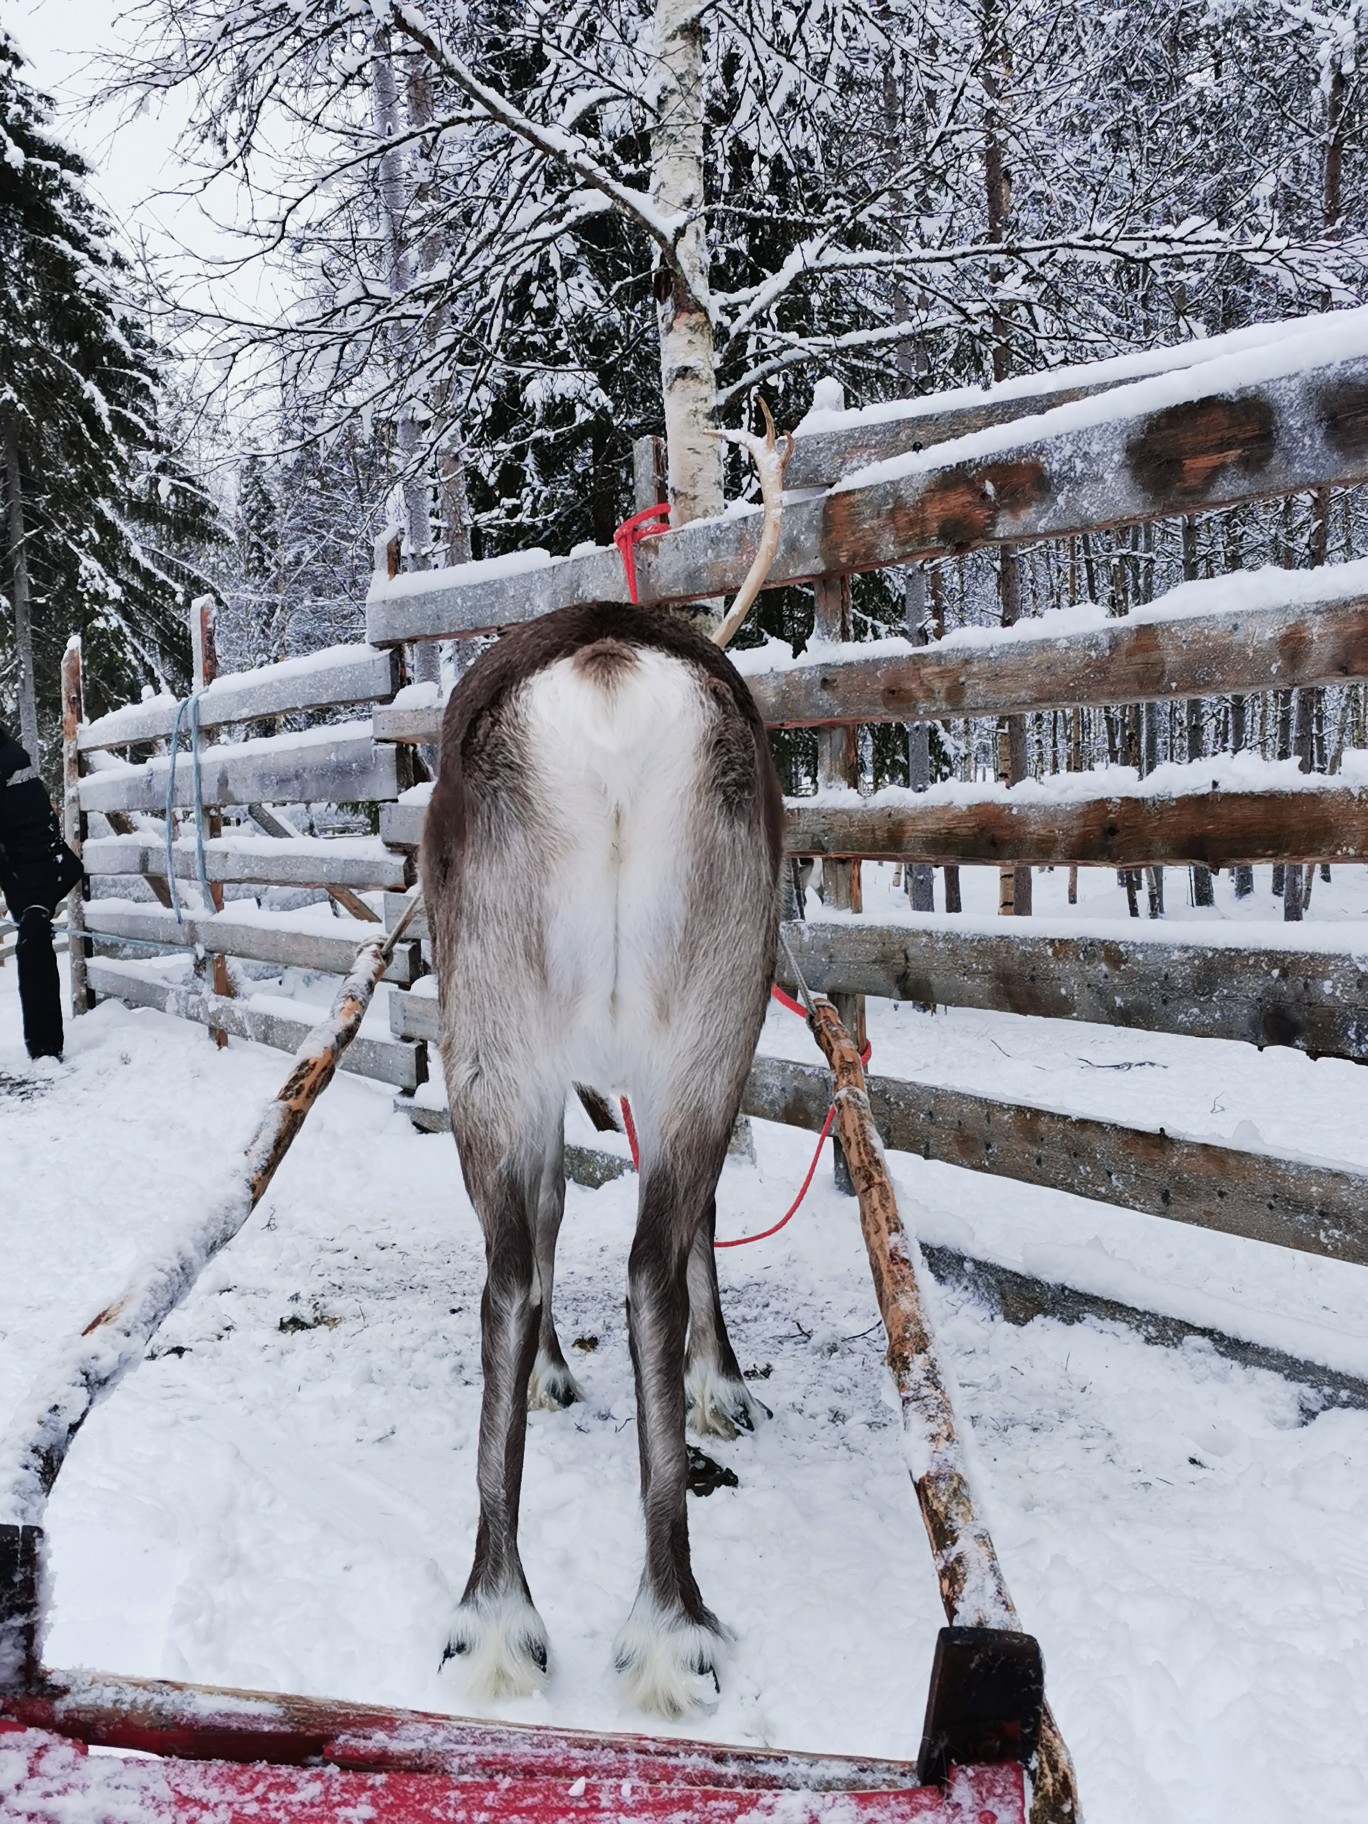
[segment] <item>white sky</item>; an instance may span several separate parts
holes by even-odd
[[[93,166],[92,190],[127,243],[126,252],[144,240],[158,261],[178,274],[184,298],[259,317],[281,309],[272,276],[255,265],[234,276],[208,275],[208,263],[239,255],[244,249],[223,224],[232,220],[239,195],[228,180],[215,185],[209,209],[196,197],[167,195],[192,176],[175,155],[176,140],[187,117],[189,97],[178,96],[133,113],[128,102],[101,100],[109,82],[101,58],[128,43],[132,32],[123,22],[136,0],[0,0],[0,20],[26,59],[25,77],[56,102],[53,124],[58,135]]]
[[[117,108],[97,102],[105,82],[98,59],[122,39],[117,16],[126,9],[116,0],[0,0],[0,22],[11,34],[28,63],[26,76],[57,101],[56,125],[60,136],[95,167],[94,190],[121,228],[135,235],[140,228],[155,238],[171,229],[184,235],[199,215],[171,202],[152,203],[148,199],[156,189],[176,183],[179,174],[171,151],[183,114],[178,105],[129,120]]]

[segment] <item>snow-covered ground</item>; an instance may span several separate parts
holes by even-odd
[[[50,1512],[57,1583],[50,1662],[455,1710],[470,1708],[437,1660],[473,1544],[480,1248],[449,1140],[415,1134],[380,1085],[340,1076],[307,1125],[261,1209],[76,1444]],[[1368,1414],[1333,1410],[1305,1424],[1296,1388],[1193,1347],[1163,1351],[1109,1326],[1000,1323],[965,1295],[935,1299],[1005,1568],[1024,1620],[1043,1640],[1053,1705],[1077,1761],[1091,1824],[1322,1824],[1368,1816]],[[881,1370],[880,1334],[855,1214],[822,1172],[797,1219],[774,1240],[719,1256],[737,1352],[774,1417],[755,1437],[707,1447],[740,1481],[690,1505],[697,1567],[704,1595],[737,1633],[719,1708],[682,1733],[844,1751],[914,1755],[940,1605]],[[65,1063],[33,1067],[22,1054],[12,964],[0,970],[0,1409],[8,1409],[51,1345],[107,1303],[132,1259],[213,1194],[283,1073],[283,1056],[237,1041],[221,1054],[198,1027],[108,1004],[73,1026]],[[571,1186],[556,1293],[561,1333],[589,1401],[565,1414],[530,1417],[523,1555],[556,1655],[549,1691],[504,1713],[583,1726],[642,1727],[615,1690],[609,1646],[633,1596],[639,1556],[633,1404],[621,1299],[634,1187],[626,1180],[592,1193]],[[876,1068],[1241,1145],[1260,1145],[1368,1169],[1368,1071],[1287,1052],[971,1012],[928,1014],[871,1003]],[[893,1171],[908,1220],[926,1237],[1368,1373],[1368,1273],[895,1154]],[[807,1134],[761,1127],[758,1168],[729,1165],[719,1196],[723,1235],[765,1227],[787,1206],[811,1151]],[[1368,880],[1346,868],[1314,897],[1310,924],[1340,923],[1346,943],[1368,949]],[[1114,875],[1084,872],[1080,916],[1119,914]],[[797,1057],[814,1055],[800,1022],[776,1009],[764,1042]],[[891,870],[867,870],[867,910],[892,906]],[[1062,910],[1063,870],[1037,877],[1038,909]],[[996,880],[966,873],[968,910],[988,911]],[[1183,918],[1183,874],[1169,872],[1170,909]],[[1251,911],[1272,916],[1265,885]]]

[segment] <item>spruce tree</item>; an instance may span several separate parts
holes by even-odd
[[[5,509],[0,586],[9,614],[0,634],[0,671],[4,698],[17,703],[22,738],[38,753],[40,734],[57,716],[60,654],[72,631],[84,638],[88,702],[94,711],[135,694],[143,682],[180,683],[188,670],[185,604],[199,584],[185,557],[214,539],[213,509],[179,464],[162,424],[157,349],[128,302],[132,273],[111,244],[111,228],[84,188],[90,170],[50,129],[51,102],[23,79],[23,59],[11,37],[0,31],[0,463]]]

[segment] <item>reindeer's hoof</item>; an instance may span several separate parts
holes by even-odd
[[[539,1352],[529,1381],[528,1402],[529,1410],[560,1411],[577,1402],[582,1402],[586,1397],[583,1390],[563,1360],[558,1362]]]
[[[640,1597],[615,1642],[615,1665],[631,1703],[670,1720],[717,1708],[720,1693],[719,1662],[725,1635],[713,1616],[699,1624],[682,1615],[667,1616],[654,1603]]]
[[[520,1595],[463,1601],[456,1614],[442,1663],[453,1662],[459,1683],[469,1696],[483,1702],[529,1695],[543,1687],[548,1676],[549,1649],[545,1626],[532,1604]]]
[[[765,1418],[773,1417],[771,1411],[752,1396],[743,1379],[721,1375],[711,1367],[697,1366],[688,1369],[686,1376],[686,1396],[688,1403],[688,1425],[696,1434],[734,1440],[742,1431],[753,1432]]]

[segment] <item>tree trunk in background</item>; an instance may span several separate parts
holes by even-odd
[[[1006,34],[1006,0],[983,0],[981,15],[983,51],[982,84],[985,102],[983,151],[987,241],[999,243],[1005,239],[1012,203],[1011,173],[1006,161],[1004,97],[1011,66]],[[1025,716],[1002,717],[1000,773],[1008,785],[1021,782],[1027,776],[1027,736]],[[1011,626],[1020,618],[1021,598],[1020,564],[1017,554],[1006,545],[1000,550],[999,591],[1001,625]],[[1032,910],[1032,874],[1028,866],[1000,870],[1000,912],[1028,916]],[[1005,308],[995,304],[991,318],[993,376],[998,384],[1010,377],[1012,365],[1009,318]],[[1005,274],[995,265],[989,272],[995,284],[1001,284]]]
[[[1202,698],[1193,698],[1186,703],[1186,734],[1187,760],[1191,762],[1205,757],[1203,715],[1204,707]],[[1184,518],[1182,529],[1183,574],[1186,581],[1195,580],[1199,575],[1196,520]],[[1202,863],[1191,867],[1191,882],[1194,907],[1214,907],[1214,888],[1211,870]]]
[[[410,403],[404,402],[397,412],[395,426],[406,520],[405,548],[411,568],[428,569],[432,559],[432,523],[428,481],[416,461],[419,438]],[[404,236],[408,200],[402,152],[392,145],[379,160],[379,198],[386,245],[390,294],[396,301],[410,290],[412,279],[412,264]],[[372,110],[374,134],[383,142],[393,141],[399,131],[398,92],[389,29],[383,26],[376,34],[372,67]],[[425,640],[409,648],[411,673],[417,682],[437,682],[441,673],[438,644]],[[397,375],[408,358],[401,337],[393,336],[391,353]]]
[[[32,630],[32,598],[27,563],[21,463],[17,432],[12,415],[7,413],[0,421],[0,440],[3,444],[4,485],[7,505],[7,536],[11,594],[15,627],[15,647],[18,667],[17,692],[21,743],[27,750],[34,765],[40,768],[42,759],[38,730]]]
[[[914,566],[905,572],[905,629],[907,637],[915,647],[928,644],[926,574],[922,566]],[[929,727],[925,722],[907,726],[908,774],[909,788],[914,792],[924,792],[930,785]],[[919,862],[907,863],[905,874],[907,894],[911,910],[921,912],[934,912],[934,870],[930,864]]]
[[[662,216],[689,218],[675,242],[673,261],[658,255],[655,278],[671,521],[674,527],[719,513],[724,505],[721,444],[711,435],[716,400],[714,333],[710,313],[709,259],[703,215],[704,176],[703,26],[696,0],[657,0],[654,19],[654,95],[656,122],[651,145],[650,202]]]
[[[463,454],[463,438],[454,403],[454,378],[448,373],[434,406],[437,422],[437,492],[444,539],[444,555],[447,565],[465,564],[472,559],[471,527]],[[425,58],[410,58],[405,82],[409,119],[415,127],[430,124],[435,116],[431,70]],[[435,231],[427,236],[419,252],[423,271],[429,274],[443,256],[442,237]],[[428,339],[435,343],[447,325],[449,313],[445,307],[433,313]],[[431,185],[418,184],[414,200],[422,205],[430,202]],[[469,643],[452,642],[458,653],[469,648]]]
[[[1231,750],[1236,754],[1247,746],[1247,698],[1242,695],[1235,695],[1231,697],[1230,714]],[[1238,899],[1249,897],[1254,891],[1253,868],[1247,865],[1238,865],[1233,870],[1234,895]]]

